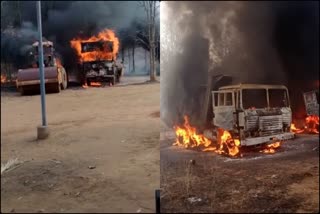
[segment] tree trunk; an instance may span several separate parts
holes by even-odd
[[[131,73],[131,62],[130,57],[131,59],[130,55],[130,51],[128,48],[128,59],[129,69],[129,73]]]
[[[135,71],[135,44],[133,44],[132,53],[132,57],[133,59],[132,58],[133,66],[133,74]]]
[[[144,48],[145,58],[145,71],[147,74],[147,52]]]
[[[123,45],[121,49],[122,53],[122,62],[124,62],[125,53]]]
[[[154,49],[154,23],[155,9],[154,11],[155,6],[155,2],[153,1],[148,1],[150,2],[149,5],[150,14],[149,15],[149,33],[150,51],[150,81],[155,81],[155,65],[154,60],[155,62]]]

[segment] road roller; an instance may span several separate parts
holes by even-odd
[[[46,92],[58,93],[62,90],[66,89],[68,81],[67,78],[67,74],[64,68],[61,63],[61,61],[55,54],[52,41],[43,41],[43,50],[44,72],[45,84]],[[24,69],[19,69],[17,74],[16,85],[17,89],[22,96],[28,93],[34,93],[40,91],[40,81],[39,58],[39,52],[38,50],[39,42],[34,42],[31,49],[28,53],[28,68]]]

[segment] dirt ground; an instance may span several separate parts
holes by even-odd
[[[319,135],[299,135],[294,139],[283,143],[277,153],[273,154],[265,154],[257,152],[251,152],[243,153],[243,157],[236,159],[222,156],[215,153],[197,151],[171,146],[174,141],[174,135],[170,130],[162,131],[160,139],[161,179],[161,212],[166,212],[173,213],[177,212],[206,213],[229,213],[233,212],[244,213],[292,213],[319,212]],[[189,161],[194,160],[194,164]]]
[[[159,188],[160,182],[159,138],[160,126],[159,113],[160,83],[136,85],[123,84],[113,87],[83,89],[79,86],[60,92],[60,94],[47,94],[47,115],[48,125],[51,131],[49,139],[36,141],[36,127],[41,124],[40,95],[20,97],[16,92],[1,93],[1,163],[5,163],[9,160],[17,158],[21,163],[11,170],[1,173],[1,212],[155,212],[154,190]]]

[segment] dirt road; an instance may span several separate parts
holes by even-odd
[[[47,118],[51,133],[48,139],[41,141],[36,141],[36,127],[41,124],[40,101],[39,95],[21,97],[15,93],[2,93],[1,100],[1,164],[17,157],[22,164],[10,171],[4,172],[1,177],[1,212],[8,212],[137,212],[154,212],[154,192],[159,186],[159,125],[159,99],[160,83],[153,84],[131,85],[101,88],[71,88],[59,94],[47,94]]]
[[[319,135],[299,135],[296,139],[285,142],[276,154],[266,154],[249,152],[244,154],[243,158],[239,158],[235,159],[219,155],[215,153],[207,153],[199,151],[189,150],[172,146],[174,136],[172,132],[161,132],[160,154],[161,158],[161,193],[162,197],[161,206],[162,212],[175,212],[208,213],[218,212],[229,213],[233,212],[246,213],[261,213],[319,212]],[[194,160],[193,164],[189,160]]]

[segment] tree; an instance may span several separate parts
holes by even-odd
[[[136,23],[133,21],[130,26],[129,28],[124,29],[119,32],[119,34],[121,41],[122,60],[124,61],[124,52],[126,48],[128,51],[129,68],[129,72],[135,73],[135,57],[136,39]],[[132,53],[132,69],[130,69],[131,59],[131,55]],[[130,51],[131,49],[131,54],[130,55]]]
[[[156,31],[156,22],[155,22],[159,6],[159,2],[157,1],[142,1],[140,3],[144,9],[146,13],[147,18],[148,34],[149,41],[150,55],[150,81],[154,81],[156,80],[155,76],[156,68],[156,62],[155,64],[156,58],[156,47],[157,47],[156,43],[156,39],[155,35]]]

